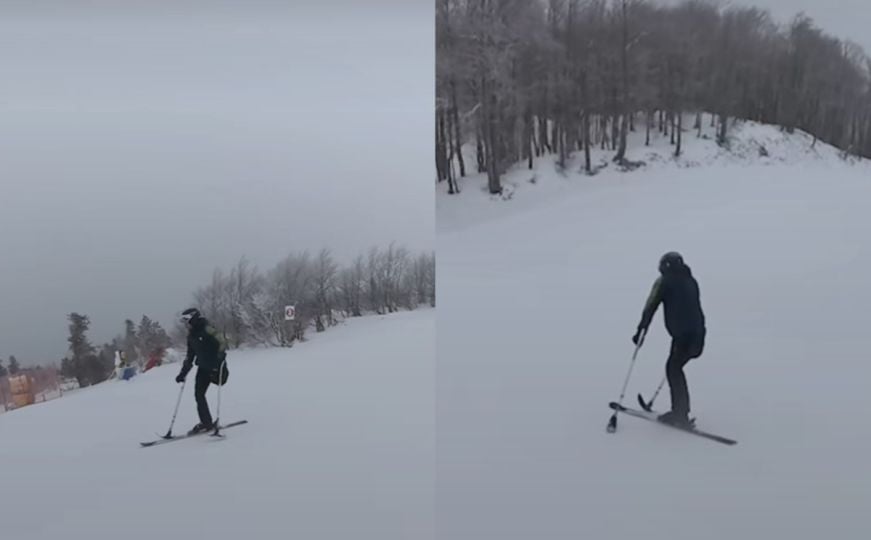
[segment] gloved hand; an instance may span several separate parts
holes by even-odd
[[[181,383],[185,381],[186,375],[184,372],[180,372],[175,379],[177,383]]]
[[[637,346],[643,339],[644,330],[642,328],[638,328],[635,334],[631,338],[633,343]]]

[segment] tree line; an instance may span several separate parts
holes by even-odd
[[[194,303],[224,335],[230,347],[251,345],[287,346],[304,339],[309,328],[321,332],[337,324],[341,318],[358,317],[368,313],[382,314],[414,309],[422,305],[435,306],[435,253],[414,254],[406,248],[392,244],[384,248],[374,247],[357,257],[347,266],[341,266],[327,248],[315,254],[306,251],[289,255],[268,271],[262,273],[243,257],[230,271],[215,270],[210,283],[197,290],[194,295]],[[284,308],[289,305],[296,307],[293,322],[286,322]],[[179,326],[177,334],[184,330]]]
[[[123,352],[126,365],[142,368],[152,355],[162,355],[172,344],[170,337],[158,322],[144,315],[138,326],[130,319],[124,321],[124,334],[116,336],[113,340],[98,347],[93,345],[87,335],[91,322],[87,315],[73,312],[68,315],[69,327],[69,354],[61,360],[60,372],[63,377],[76,379],[80,387],[84,387],[104,381],[115,372],[115,352]]]
[[[8,367],[4,366],[1,358],[0,361],[0,377],[11,375],[13,376],[18,374],[21,370],[21,367],[18,361],[14,355],[11,355],[8,360]]]
[[[369,313],[382,314],[415,309],[422,305],[435,306],[435,253],[414,254],[406,248],[392,244],[384,248],[374,247],[357,257],[347,266],[341,266],[327,249],[315,254],[304,252],[291,254],[268,271],[262,272],[243,257],[230,271],[215,270],[209,283],[197,289],[192,295],[192,302],[224,336],[230,348],[238,348],[246,345],[289,346],[304,339],[309,328],[321,333],[347,317],[359,317]],[[171,346],[185,348],[187,330],[178,319],[168,333],[157,321],[143,315],[138,325],[129,319],[124,321],[124,331],[111,341],[100,346],[93,345],[87,335],[91,324],[88,315],[69,313],[69,353],[61,362],[61,375],[74,379],[83,387],[104,381],[114,373],[115,351],[123,351],[127,364],[142,367],[152,355],[161,355]],[[290,323],[284,319],[286,305],[295,305],[295,318]]]
[[[718,144],[728,146],[729,120],[744,119],[782,126],[789,133],[799,128],[851,155],[871,158],[871,60],[857,44],[828,35],[802,13],[785,25],[777,25],[768,11],[753,7],[721,7],[715,1],[687,0],[669,7],[646,0],[436,0],[436,165],[438,182],[447,181],[449,194],[458,192],[457,180],[471,171],[487,174],[489,192],[501,193],[501,176],[514,164],[525,161],[531,169],[535,158],[546,154],[557,155],[561,167],[573,152],[583,152],[586,172],[593,175],[590,147],[614,151],[613,161],[622,167],[634,166],[626,160],[627,132],[646,130],[645,145],[650,143],[651,131],[667,135],[680,156],[683,132],[695,129],[700,137],[704,111],[710,113]],[[461,148],[474,145],[474,163],[467,163]],[[683,126],[685,113],[695,113],[694,126]]]

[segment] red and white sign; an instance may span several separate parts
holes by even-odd
[[[295,306],[290,305],[285,307],[285,320],[294,320],[295,318]]]

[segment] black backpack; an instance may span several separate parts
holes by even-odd
[[[226,383],[229,377],[229,371],[227,365],[226,359],[224,359],[221,364],[221,368],[212,370],[210,373],[210,382],[215,385],[222,386]]]

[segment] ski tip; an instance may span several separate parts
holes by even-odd
[[[610,402],[609,405],[610,408],[616,411],[622,411],[626,410],[626,408],[618,403],[616,402]]]

